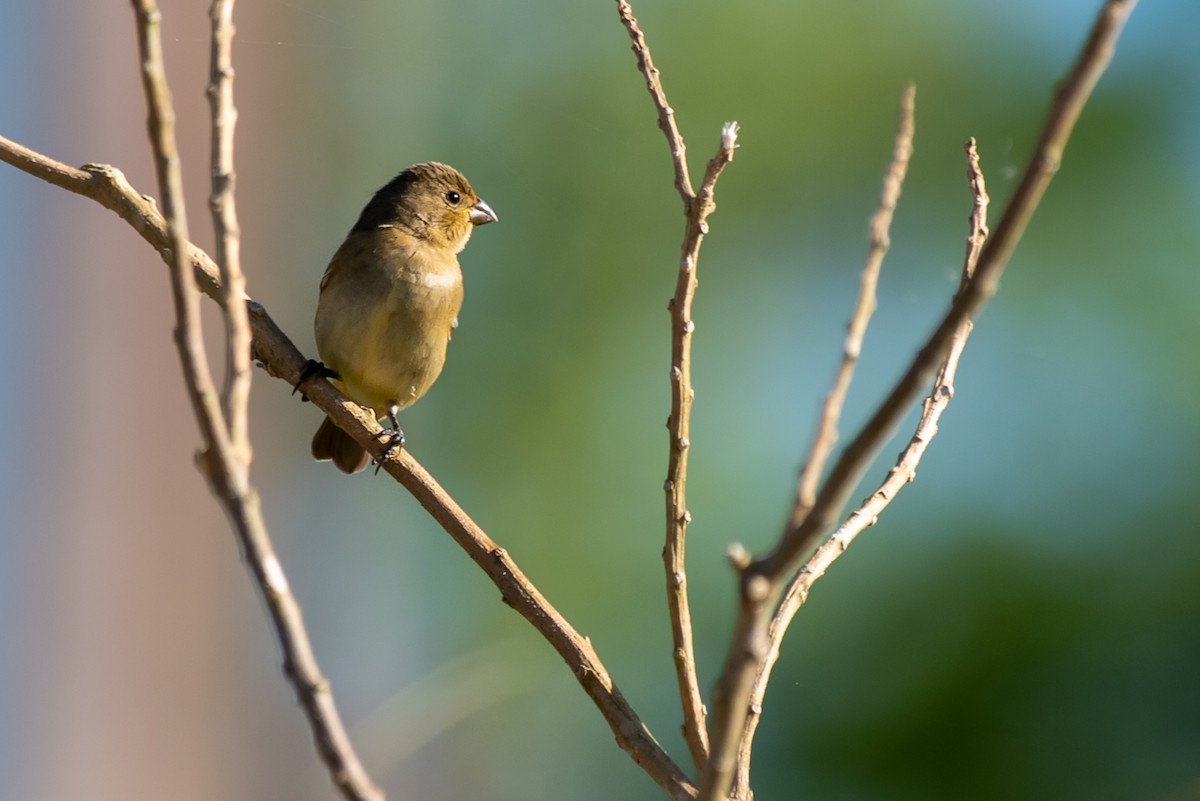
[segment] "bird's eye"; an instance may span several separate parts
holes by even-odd
[[[460,193],[453,190],[451,190],[445,193],[445,198],[448,203],[452,205],[457,205],[461,199]]]

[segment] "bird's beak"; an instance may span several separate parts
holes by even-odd
[[[480,199],[469,209],[469,218],[471,223],[475,225],[480,225],[497,221],[498,217],[488,204],[484,200]]]

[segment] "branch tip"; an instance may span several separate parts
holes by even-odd
[[[739,132],[739,124],[735,121],[731,121],[724,124],[721,131],[721,146],[722,150],[731,151],[738,147],[737,140]]]
[[[734,542],[727,547],[726,554],[726,558],[733,569],[740,573],[745,571],[750,565],[752,560],[751,555],[747,549],[740,543]]]

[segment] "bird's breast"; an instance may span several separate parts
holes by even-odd
[[[453,254],[437,253],[419,248],[403,250],[376,241],[357,243],[358,247],[335,261],[323,284],[316,325],[318,350],[326,364],[341,374],[343,388],[351,398],[380,412],[393,405],[404,408],[425,393],[441,371],[450,334],[462,304],[463,292],[461,271]]]

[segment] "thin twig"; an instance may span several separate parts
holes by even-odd
[[[967,175],[973,199],[973,208],[968,218],[969,226],[964,263],[964,268],[960,282],[960,292],[974,278],[975,270],[984,246],[990,233],[987,223],[987,211],[991,200],[987,194],[983,173],[980,167],[976,141],[972,136],[964,146],[967,157]],[[956,337],[963,333],[961,328]]]
[[[690,449],[690,417],[694,391],[691,382],[691,341],[695,326],[691,316],[692,302],[697,284],[696,269],[703,235],[707,230],[706,218],[715,208],[713,189],[721,171],[732,160],[737,138],[737,123],[729,123],[723,128],[718,151],[708,163],[700,192],[690,204],[675,292],[669,303],[672,337],[670,378],[671,390],[671,411],[667,423],[669,442],[667,479],[664,483],[666,514],[666,537],[662,554],[667,582],[668,613],[672,627],[673,657],[683,717],[682,732],[697,771],[708,757],[708,739],[705,720],[706,712],[700,693],[686,578],[686,529],[692,518],[686,503],[687,460]]]
[[[807,520],[789,527],[776,551],[756,561],[753,572],[775,579],[790,573],[789,569],[823,532],[828,530],[876,452],[890,436],[924,386],[928,385],[962,320],[974,318],[995,292],[1004,269],[1044,192],[1060,166],[1062,155],[1076,120],[1099,77],[1111,59],[1116,39],[1137,0],[1110,0],[1102,10],[1088,40],[1071,71],[1062,84],[1051,107],[1034,154],[1027,165],[1021,181],[979,259],[976,278],[956,296],[948,312],[884,403],[839,457]]]
[[[964,321],[974,319],[995,292],[1004,269],[1040,199],[1060,165],[1061,156],[1078,117],[1098,79],[1110,61],[1117,38],[1137,0],[1107,0],[1071,72],[1063,82],[1050,109],[1035,152],[1001,220],[980,255],[975,278],[956,295],[951,307],[886,399],[839,456],[804,521],[790,521],[774,551],[753,560],[741,552],[733,554],[740,581],[739,608],[729,651],[714,693],[710,727],[710,758],[700,780],[700,801],[722,801],[729,791],[734,778],[742,735],[758,668],[769,653],[768,627],[785,582],[799,568],[799,562],[822,535],[830,531],[873,457],[892,435],[914,401],[934,379],[937,368],[951,348],[956,331]]]
[[[950,350],[943,361],[931,392],[924,401],[922,414],[912,437],[883,483],[816,551],[793,578],[768,628],[769,651],[757,673],[739,749],[738,770],[734,795],[739,797],[738,788],[749,788],[749,767],[754,735],[761,717],[763,698],[785,634],[796,613],[807,599],[810,587],[849,546],[857,535],[874,524],[883,510],[902,489],[915,478],[917,466],[938,430],[938,422],[954,395],[953,384],[958,362],[973,325],[970,319],[963,321],[956,333]],[[966,255],[960,281],[960,290],[973,277],[980,253],[989,233],[986,220],[989,201],[974,138],[966,142],[967,172],[973,202],[969,222]]]
[[[211,155],[212,189],[210,200],[216,243],[215,254],[220,270],[226,299],[223,307],[226,330],[226,375],[222,407],[229,426],[231,442],[241,462],[248,466],[251,456],[248,434],[247,410],[251,380],[250,358],[251,336],[245,304],[236,301],[245,299],[245,278],[240,261],[240,231],[235,202],[234,140],[237,112],[233,99],[232,43],[235,30],[232,16],[234,0],[214,0],[209,12],[212,20],[210,82],[207,92],[211,106],[212,126],[212,150]]]
[[[843,344],[842,358],[832,386],[825,399],[810,453],[799,475],[793,519],[803,519],[815,501],[816,492],[824,466],[838,439],[838,423],[860,354],[865,333],[876,306],[876,289],[883,260],[890,246],[889,230],[900,195],[913,149],[915,85],[908,83],[901,96],[898,128],[895,140],[892,160],[884,177],[879,206],[869,225],[869,251],[860,277],[860,289]]]
[[[687,207],[695,196],[692,188],[686,161],[686,148],[674,118],[673,108],[669,105],[661,83],[660,73],[654,64],[643,34],[638,26],[630,5],[624,0],[617,0],[618,14],[630,37],[638,68],[644,77],[658,114],[658,124],[668,142],[671,152],[675,178],[675,187]]]
[[[697,771],[707,759],[708,739],[705,721],[706,713],[699,688],[685,567],[686,533],[691,516],[686,503],[686,487],[690,434],[690,418],[694,392],[691,381],[691,343],[695,325],[690,313],[697,284],[696,268],[703,237],[708,231],[707,217],[715,210],[714,187],[723,169],[732,160],[737,144],[737,123],[728,123],[723,127],[717,152],[709,162],[698,193],[694,193],[686,160],[686,149],[647,44],[627,1],[617,0],[618,14],[630,37],[632,49],[658,115],[658,124],[670,148],[675,176],[675,186],[683,204],[685,225],[675,291],[668,305],[671,321],[671,409],[667,424],[669,440],[667,477],[664,483],[666,522],[666,534],[663,557],[667,583],[668,613],[672,628],[673,658],[683,718],[682,732]]]
[[[226,509],[269,609],[285,654],[285,672],[292,681],[308,718],[320,753],[341,793],[352,801],[382,801],[383,794],[373,785],[355,754],[334,705],[327,681],[321,675],[303,625],[300,611],[269,541],[257,494],[248,482],[248,452],[233,444],[216,395],[203,344],[197,286],[191,263],[180,167],[174,132],[174,112],[163,66],[160,29],[161,15],[153,0],[134,0],[144,89],[149,109],[148,128],[155,159],[171,255],[169,262],[177,325],[175,337],[186,383],[206,448],[198,460],[214,494]]]
[[[199,320],[199,295],[186,256],[189,238],[179,159],[176,142],[174,109],[166,80],[161,43],[161,14],[153,0],[134,0],[143,86],[148,108],[148,133],[154,153],[157,176],[172,254],[169,264],[176,320],[175,341],[180,356],[188,391],[207,448],[228,451],[227,432],[219,409],[214,408],[215,392],[208,366]]]

